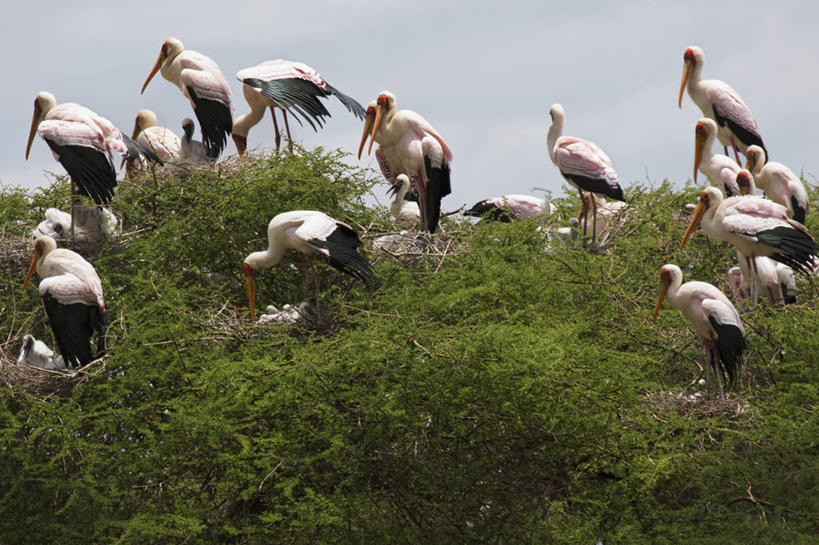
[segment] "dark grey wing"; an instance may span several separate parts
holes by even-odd
[[[209,159],[217,159],[227,144],[227,135],[231,134],[233,125],[232,116],[229,106],[217,100],[206,99],[198,97],[193,86],[188,86],[187,91],[195,106],[194,111],[200,125],[203,141]]]
[[[336,96],[341,103],[352,113],[358,118],[362,120],[366,117],[366,111],[362,105],[352,98],[342,93],[332,86],[325,82],[327,91]]]
[[[99,351],[104,351],[104,326],[102,314],[99,307],[86,305],[81,303],[63,304],[47,291],[42,298],[46,313],[55,336],[59,348],[65,362],[72,365],[76,368],[86,365],[94,359],[91,348],[90,341],[92,335],[96,331],[99,337]]]
[[[741,367],[743,359],[743,352],[747,346],[745,338],[741,329],[733,324],[722,324],[717,321],[713,315],[709,315],[708,319],[718,336],[716,342],[722,365],[730,383],[733,383],[738,369]]]
[[[133,140],[123,133],[122,138],[129,152],[125,157],[127,161],[132,161],[136,159],[141,155],[148,160],[162,165],[163,163],[161,159],[149,148]]]
[[[362,244],[356,232],[344,224],[336,223],[336,229],[324,240],[316,238],[307,240],[310,244],[318,248],[324,249],[329,252],[329,264],[339,270],[362,281],[372,290],[378,287],[378,280],[368,260],[361,255],[356,249]]]
[[[79,194],[89,197],[97,204],[106,204],[112,199],[114,190],[117,184],[115,169],[108,155],[92,147],[75,145],[58,145],[51,140],[47,139],[45,141],[57,156],[59,161],[77,186]]]

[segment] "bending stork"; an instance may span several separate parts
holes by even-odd
[[[697,123],[695,129],[695,149],[694,172],[694,180],[696,184],[698,171],[702,171],[713,185],[724,187],[723,193],[727,196],[738,196],[740,191],[736,181],[737,174],[743,169],[738,163],[726,155],[714,154],[712,149],[717,133],[717,125],[711,118],[701,118]]]
[[[390,206],[390,213],[394,218],[416,224],[420,221],[420,211],[417,202],[406,200],[406,195],[410,192],[411,186],[409,178],[406,174],[399,174],[387,192],[395,194],[393,200]]]
[[[554,213],[556,208],[549,200],[527,195],[512,194],[481,200],[464,213],[464,215],[476,217],[485,217],[489,219],[508,223],[512,217],[519,218],[535,218],[545,215],[550,215]]]
[[[319,256],[335,268],[362,281],[371,289],[377,287],[378,281],[369,263],[357,250],[361,243],[356,232],[347,224],[340,222],[321,212],[300,210],[282,213],[274,217],[268,225],[268,248],[264,251],[251,253],[245,260],[243,266],[250,306],[252,321],[256,321],[255,305],[256,275],[260,268],[269,268],[278,265],[287,249],[294,249],[300,252],[304,265],[304,290],[306,294],[309,283],[307,262],[310,256]],[[319,280],[314,270],[317,316],[319,313],[318,295]]]
[[[209,158],[217,159],[226,145],[227,137],[232,131],[231,91],[228,83],[218,66],[212,59],[195,51],[185,50],[182,42],[174,38],[168,38],[163,44],[156,62],[141,89],[141,94],[159,70],[165,79],[178,87],[189,100],[202,130],[204,142]]]
[[[736,91],[728,84],[720,80],[701,80],[702,68],[705,58],[703,51],[699,47],[693,46],[686,49],[684,56],[684,66],[678,102],[680,109],[684,90],[687,86],[689,95],[701,110],[703,115],[715,121],[719,126],[718,138],[724,147],[725,155],[728,156],[728,145],[733,147],[737,163],[740,163],[739,152],[745,153],[748,146],[757,145],[765,149],[757,123],[748,107]]]
[[[364,108],[355,100],[337,90],[324,80],[316,70],[302,63],[279,59],[260,63],[256,66],[240,70],[235,77],[243,83],[243,92],[251,112],[240,117],[233,124],[233,138],[240,155],[244,154],[247,146],[247,136],[251,128],[262,120],[266,108],[270,108],[275,133],[276,149],[279,150],[281,138],[275,114],[275,108],[281,108],[289,143],[292,149],[292,139],[287,118],[288,110],[301,125],[300,116],[317,132],[316,124],[322,127],[326,117],[332,117],[319,98],[334,96],[352,113],[360,119],[364,119],[365,113]]]
[[[383,91],[368,109],[359,150],[359,158],[367,137],[371,138],[368,150],[369,154],[375,141],[380,145],[375,154],[387,180],[393,181],[397,175],[403,173],[408,175],[413,189],[418,196],[423,230],[434,233],[439,222],[441,198],[451,193],[450,166],[453,156],[451,151],[441,136],[426,120],[414,111],[396,109],[396,97],[388,91]]]
[[[179,158],[180,162],[184,164],[203,165],[208,164],[209,160],[207,155],[207,151],[201,141],[193,140],[195,125],[193,121],[189,118],[184,118],[182,122],[183,136],[180,143],[180,151]]]
[[[105,329],[103,315],[105,304],[100,280],[93,266],[77,253],[66,249],[58,249],[55,241],[51,237],[41,236],[35,241],[33,258],[22,287],[24,290],[35,271],[41,278],[38,290],[43,302],[44,308],[65,363],[76,368],[86,365],[105,351],[104,339]],[[95,331],[97,335],[98,345],[96,356],[92,352],[90,340]]]
[[[679,267],[673,264],[667,264],[662,266],[660,288],[653,318],[655,324],[663,300],[667,298],[670,305],[681,312],[692,322],[695,332],[705,348],[708,361],[706,368],[706,382],[708,382],[708,367],[714,371],[719,389],[719,398],[724,401],[724,394],[722,376],[727,375],[729,383],[733,383],[737,372],[742,363],[742,353],[746,349],[745,332],[736,309],[720,290],[708,283],[695,281],[682,283],[682,273]]]
[[[773,201],[786,207],[790,217],[804,225],[810,205],[807,193],[802,182],[791,169],[779,162],[768,162],[764,149],[759,146],[753,145],[748,147],[745,153],[747,158],[746,167],[754,176],[757,186],[764,191],[767,197]]]
[[[583,191],[604,195],[616,200],[625,202],[622,190],[619,184],[617,175],[608,156],[595,144],[589,141],[569,136],[562,136],[565,112],[561,104],[552,104],[549,112],[552,122],[547,137],[547,144],[550,157],[566,181],[578,190],[582,203],[583,201]],[[593,246],[596,241],[596,225],[597,209],[596,202],[593,200]],[[584,225],[584,237],[587,230]]]

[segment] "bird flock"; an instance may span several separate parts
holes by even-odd
[[[39,134],[68,173],[73,194],[87,196],[100,206],[111,201],[117,183],[113,151],[121,155],[127,171],[143,168],[150,163],[213,164],[224,151],[231,135],[240,159],[247,151],[249,132],[270,109],[277,151],[281,144],[277,109],[292,147],[289,117],[318,131],[331,115],[322,100],[333,96],[364,125],[357,156],[375,151],[376,160],[395,197],[389,211],[396,220],[414,225],[431,236],[439,227],[442,199],[451,193],[452,151],[436,128],[414,111],[397,108],[396,95],[385,90],[366,107],[329,84],[311,66],[281,59],[263,62],[236,73],[251,112],[234,119],[230,85],[217,64],[207,56],[184,48],[180,40],[167,38],[141,89],[142,94],[157,73],[179,88],[192,107],[203,141],[194,141],[195,122],[184,118],[182,138],[158,124],[154,112],[139,110],[130,139],[95,112],[73,103],[58,104],[50,92],[37,93],[26,152],[28,158],[35,132]],[[683,248],[699,225],[710,239],[727,242],[736,249],[738,266],[730,268],[729,277],[735,302],[742,309],[757,303],[761,291],[777,305],[795,301],[794,273],[814,275],[819,247],[803,225],[810,206],[803,183],[787,166],[772,161],[751,111],[736,91],[722,80],[702,80],[705,55],[698,46],[685,49],[678,107],[686,90],[703,115],[694,126],[694,181],[701,172],[713,185],[704,189],[679,247]],[[53,237],[63,238],[72,225],[72,216],[49,209],[46,220],[35,231],[34,254],[23,285],[24,289],[35,272],[40,276],[39,291],[65,367],[82,367],[104,353],[104,301],[100,278],[92,265],[76,252],[58,248]],[[243,263],[251,320],[256,321],[256,277],[259,269],[277,266],[288,249],[296,250],[303,260],[305,299],[312,283],[319,315],[319,282],[314,257],[376,289],[379,282],[369,261],[358,251],[362,243],[354,229],[320,211],[297,210],[280,213],[268,222],[268,249],[249,254]],[[660,288],[653,317],[654,322],[665,299],[691,321],[717,382],[719,398],[724,399],[724,382],[734,382],[746,348],[745,330],[736,307],[717,287],[703,281],[682,282],[682,270],[674,264],[665,264],[660,270]],[[559,103],[549,107],[548,155],[567,183],[579,192],[581,207],[578,217],[585,240],[591,230],[592,248],[627,204],[611,159],[592,141],[563,134],[566,111]],[[526,195],[504,195],[480,201],[463,214],[501,221],[554,214],[551,201]],[[54,353],[30,335],[25,337],[20,360],[54,368]],[[281,311],[270,306],[260,323],[292,323],[308,313],[304,304]],[[722,144],[723,154],[713,152],[716,139]],[[96,352],[90,346],[94,333],[99,341]]]

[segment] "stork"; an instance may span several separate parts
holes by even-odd
[[[434,233],[439,223],[441,198],[451,193],[450,166],[453,156],[451,151],[441,136],[422,116],[411,110],[397,110],[395,95],[384,90],[368,109],[359,150],[359,157],[369,135],[370,140],[368,155],[375,141],[380,145],[375,154],[387,180],[393,181],[397,175],[403,173],[409,177],[413,190],[418,196],[423,230]]]
[[[583,191],[600,194],[625,203],[624,195],[611,161],[601,148],[592,142],[571,136],[562,136],[565,111],[561,104],[553,104],[549,111],[552,122],[547,137],[547,146],[551,160],[558,168],[561,174],[568,183],[577,189],[582,203],[583,199]],[[593,236],[592,245],[596,243],[596,225],[597,209],[596,202],[593,200]],[[584,224],[584,237],[587,230]]]
[[[742,354],[746,347],[745,332],[736,309],[720,290],[708,283],[695,281],[682,283],[682,273],[679,267],[673,264],[667,264],[662,267],[659,293],[653,316],[655,324],[663,301],[667,299],[672,308],[679,310],[692,322],[696,334],[706,350],[708,362],[706,369],[706,382],[708,382],[708,367],[714,371],[719,389],[719,399],[725,401],[722,376],[727,375],[729,383],[733,383],[738,370],[742,364]]]
[[[76,368],[87,365],[95,358],[90,345],[91,336],[96,332],[98,342],[97,357],[105,351],[104,337],[105,331],[103,313],[106,308],[100,280],[94,267],[76,252],[65,249],[58,249],[55,241],[51,237],[41,236],[34,242],[34,254],[22,287],[23,291],[36,270],[41,279],[38,290],[43,302],[44,308],[65,363]]]
[[[398,175],[388,191],[394,194],[393,200],[390,206],[390,213],[394,218],[415,224],[419,222],[421,217],[418,203],[414,201],[406,200],[406,195],[410,192],[411,186],[409,178],[405,173]]]
[[[302,63],[279,59],[263,62],[258,65],[240,70],[235,77],[243,83],[243,94],[252,111],[240,117],[234,122],[232,135],[238,151],[240,155],[244,154],[247,147],[247,136],[251,128],[261,121],[266,109],[270,108],[275,134],[276,149],[279,150],[281,138],[275,114],[275,108],[281,109],[289,143],[292,149],[292,139],[287,118],[288,111],[301,124],[300,116],[316,131],[316,125],[322,127],[326,117],[330,117],[330,113],[318,98],[334,96],[355,116],[363,120],[365,115],[364,108],[355,100],[337,90],[323,79],[317,71]]]
[[[112,151],[119,153],[129,160],[136,159],[140,153],[150,160],[161,161],[153,152],[124,135],[109,121],[89,109],[74,103],[57,104],[54,94],[44,91],[37,94],[34,103],[34,110],[25,155],[28,160],[35,132],[47,143],[55,158],[66,170],[72,182],[72,191],[91,198],[98,205],[110,202],[117,183]]]
[[[701,80],[702,70],[705,58],[703,51],[699,47],[691,46],[685,50],[683,72],[678,102],[680,109],[684,90],[687,86],[689,95],[705,116],[715,121],[719,126],[718,137],[724,148],[725,155],[728,156],[728,145],[733,147],[737,163],[740,163],[739,152],[745,153],[748,146],[757,145],[765,149],[757,123],[748,107],[736,91],[728,84],[720,80]]]
[[[208,164],[209,162],[207,151],[201,141],[193,140],[195,125],[193,121],[189,118],[184,118],[182,122],[183,134],[180,144],[180,150],[179,159],[182,164],[191,164],[196,166]]]
[[[54,353],[43,341],[35,339],[30,333],[23,336],[23,342],[20,353],[17,360],[18,363],[32,366],[48,370],[66,369],[66,366],[63,360],[55,357]]]
[[[488,219],[505,222],[509,222],[511,218],[535,218],[545,215],[552,215],[557,208],[549,200],[528,195],[512,194],[485,199],[477,203],[471,208],[463,213],[464,215],[476,217],[484,217]]]
[[[711,118],[700,118],[695,127],[695,148],[694,171],[694,182],[697,183],[697,176],[699,171],[703,172],[712,184],[722,187],[726,196],[736,196],[740,194],[740,190],[736,181],[737,174],[743,169],[738,163],[726,155],[714,154],[712,150],[717,133],[717,125]]]
[[[229,85],[219,67],[212,59],[195,51],[185,50],[181,41],[173,37],[165,39],[156,62],[141,89],[141,94],[159,70],[166,80],[177,86],[190,102],[202,130],[204,143],[209,159],[217,159],[226,145],[227,135],[231,134],[233,124],[232,119],[231,93]]]
[[[807,213],[810,207],[808,195],[802,182],[794,172],[782,163],[767,161],[766,152],[761,146],[753,145],[748,147],[745,153],[747,158],[746,167],[753,175],[757,185],[766,195],[771,200],[786,207],[790,217],[804,225]]]
[[[370,264],[357,250],[361,243],[357,234],[350,226],[321,212],[299,210],[279,214],[272,219],[268,226],[268,248],[264,251],[254,252],[247,256],[243,264],[252,320],[256,322],[255,301],[256,284],[255,279],[259,269],[273,267],[279,263],[287,249],[295,249],[300,253],[304,266],[304,288],[305,294],[309,286],[308,269],[308,258],[317,256],[329,263],[333,267],[364,282],[371,290],[377,287],[378,282]],[[314,280],[316,295],[316,314],[319,314],[318,296],[319,280],[314,270]]]
[[[180,139],[174,132],[165,127],[158,126],[157,118],[154,112],[147,109],[143,109],[138,112],[135,121],[134,129],[131,138],[143,145],[152,151],[163,161],[172,161],[178,159],[180,148]]]

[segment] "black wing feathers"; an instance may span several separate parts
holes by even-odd
[[[227,135],[231,134],[233,122],[230,108],[225,104],[219,101],[206,99],[198,97],[193,87],[188,86],[187,91],[195,106],[194,111],[199,122],[207,155],[211,159],[217,159],[227,144]]]
[[[712,104],[712,107],[715,119],[719,126],[723,127],[727,126],[739,140],[739,141],[747,146],[758,145],[764,150],[767,162],[770,158],[762,140],[761,137],[735,122],[734,120],[720,114],[715,105]]]
[[[814,264],[814,259],[819,253],[819,247],[809,234],[797,229],[784,226],[756,233],[756,238],[762,243],[778,249],[779,252],[769,257],[807,275],[811,275]]]
[[[747,346],[744,336],[740,328],[732,324],[721,324],[716,321],[713,316],[709,316],[708,319],[718,336],[715,342],[717,346],[723,369],[729,380],[733,384],[738,368],[742,366],[742,354]]]
[[[804,225],[806,217],[806,209],[799,204],[795,196],[791,196],[790,200],[793,213],[793,219]]]
[[[114,189],[117,185],[116,174],[114,167],[110,160],[108,155],[92,147],[73,145],[61,146],[46,138],[46,142],[58,157],[59,161],[77,186],[79,194],[89,197],[97,204],[106,204],[112,199]]]
[[[364,282],[370,290],[377,288],[378,280],[368,260],[358,253],[357,249],[361,244],[356,232],[347,226],[337,223],[337,228],[324,240],[314,238],[307,241],[317,248],[326,249],[329,253],[329,264],[339,270]]]
[[[125,157],[127,161],[132,161],[136,159],[141,155],[145,157],[148,160],[162,165],[163,163],[161,159],[149,148],[133,140],[125,134],[122,134],[122,138],[129,152]]]
[[[594,179],[574,174],[568,174],[562,171],[561,174],[567,179],[575,183],[581,190],[604,195],[615,200],[625,202],[624,195],[622,189],[619,185],[611,186],[606,179]]]
[[[441,201],[443,197],[451,193],[450,169],[448,164],[444,163],[441,167],[432,167],[429,156],[424,156],[425,168],[428,181],[426,187],[427,198],[426,199],[426,216],[429,232],[434,233],[437,228],[440,219]]]
[[[337,97],[340,102],[352,113],[361,120],[365,120],[366,112],[362,105],[352,98],[342,93],[329,84],[325,82],[326,87],[329,92]]]
[[[45,310],[55,336],[59,348],[65,362],[77,368],[88,364],[95,358],[90,345],[91,336],[96,332],[98,336],[98,352],[104,352],[104,324],[101,309],[95,305],[91,306],[80,303],[66,304],[60,303],[54,296],[47,292],[42,297]]]
[[[470,209],[464,212],[464,215],[476,217],[482,217],[489,220],[504,222],[511,222],[511,215],[509,211],[502,208],[493,203],[491,200],[484,200],[477,203]]]

